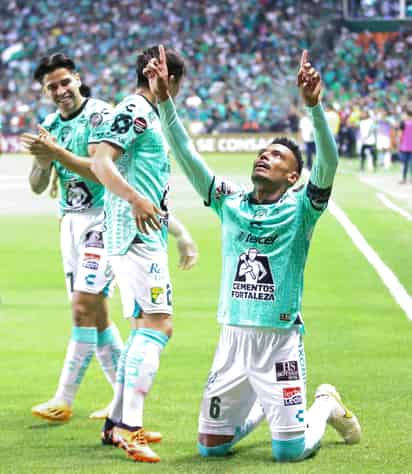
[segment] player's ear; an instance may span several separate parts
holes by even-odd
[[[288,174],[287,180],[289,184],[289,186],[293,186],[299,179],[299,175],[297,171],[293,171]]]
[[[78,87],[80,87],[82,83],[81,82],[79,74],[76,72],[74,73],[73,74],[75,81],[75,85]]]

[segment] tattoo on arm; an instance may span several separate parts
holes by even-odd
[[[51,171],[52,167],[44,169],[34,159],[32,168],[30,173],[29,180],[32,191],[37,194],[41,194],[47,187],[49,183],[50,179]]]

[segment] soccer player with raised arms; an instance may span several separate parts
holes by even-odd
[[[304,269],[314,225],[327,207],[338,162],[336,146],[320,103],[321,81],[319,74],[308,61],[308,53],[303,51],[298,74],[298,86],[314,127],[317,155],[308,183],[299,189],[293,189],[300,176],[303,164],[300,150],[294,142],[285,138],[276,138],[258,154],[252,169],[253,190],[249,193],[241,190],[230,195],[216,195],[215,176],[197,153],[178,117],[172,98],[170,80],[163,49],[160,45],[160,57],[152,59],[145,70],[152,92],[157,98],[163,131],[175,157],[195,189],[219,217],[222,227],[222,272],[218,317],[222,331],[203,398],[199,419],[199,451],[202,456],[223,456],[265,416],[271,429],[273,457],[280,462],[303,460],[318,450],[327,423],[331,424],[349,445],[360,441],[360,426],[356,417],[345,408],[336,389],[328,383],[317,388],[314,404],[306,411],[306,376],[301,309]],[[134,209],[144,226],[146,218],[150,224],[156,217],[155,210]]]
[[[143,424],[143,410],[145,397],[150,390],[160,362],[160,354],[167,343],[172,333],[172,288],[169,276],[167,249],[168,217],[167,208],[170,168],[167,144],[162,132],[155,97],[151,92],[143,70],[151,59],[159,55],[158,47],[152,47],[137,56],[137,92],[127,97],[115,108],[112,116],[99,135],[100,143],[92,160],[92,170],[106,188],[105,213],[106,213],[104,238],[120,290],[125,317],[131,321],[131,334],[122,354],[118,369],[114,404],[103,430],[103,443],[112,442],[126,451],[128,457],[141,462],[158,462],[161,458],[147,445]],[[170,50],[164,53],[170,75],[171,94],[176,96],[184,73],[184,61],[174,52]],[[144,208],[143,216],[135,212]],[[147,219],[148,214],[154,218]]]

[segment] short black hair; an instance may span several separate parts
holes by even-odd
[[[54,54],[41,58],[41,59],[34,72],[34,79],[42,84],[43,79],[45,75],[50,73],[60,68],[64,68],[70,71],[76,71],[76,67],[74,61],[64,54],[62,53],[54,53]]]
[[[276,137],[278,138],[274,138],[270,145],[276,144],[280,144],[290,149],[294,156],[296,160],[297,164],[297,170],[299,175],[301,174],[303,167],[303,160],[302,153],[299,147],[296,142],[286,137]]]
[[[159,58],[159,46],[152,46],[138,54],[136,64],[137,86],[147,88],[150,86],[147,78],[142,72],[152,58]],[[185,73],[185,64],[183,59],[176,51],[169,49],[165,49],[169,76],[173,75],[178,81]]]

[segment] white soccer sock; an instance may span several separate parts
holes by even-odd
[[[162,332],[151,329],[144,328],[137,331],[127,355],[125,374],[125,382],[123,393],[123,404],[122,423],[130,427],[134,428],[143,426],[143,412],[144,400],[152,385],[155,376],[159,368],[160,356],[161,351],[168,341],[168,337]]]
[[[103,331],[97,333],[97,341],[96,356],[101,367],[109,383],[114,387],[116,380],[116,372],[120,356],[123,348],[123,344],[118,330],[114,323],[113,323]]]
[[[307,457],[314,453],[320,446],[320,443],[325,431],[328,419],[332,411],[336,405],[335,402],[328,397],[318,396],[315,400],[313,404],[306,414],[307,427],[305,431],[305,450],[302,456],[302,459]]]
[[[233,444],[237,443],[255,429],[265,418],[265,414],[262,406],[258,400],[256,400],[244,422],[241,426],[236,429],[236,433],[232,441]]]
[[[81,382],[95,352],[97,343],[97,329],[94,327],[80,327],[74,326],[72,329],[72,335],[68,347],[56,394],[56,398],[62,399],[72,406],[72,404]]]
[[[119,359],[117,367],[115,384],[114,389],[114,397],[111,406],[109,417],[114,423],[120,423],[122,418],[123,398],[124,385],[125,373],[125,369],[128,352],[131,346],[133,340],[138,330],[132,330],[126,344],[123,349]]]

